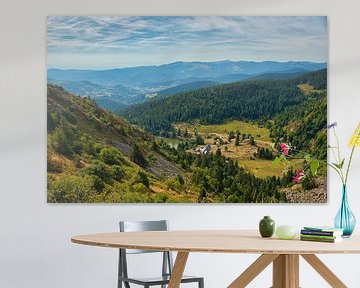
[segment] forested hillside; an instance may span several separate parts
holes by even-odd
[[[152,149],[155,142],[154,137],[109,112],[98,107],[94,100],[74,96],[58,86],[48,85],[48,202],[164,202],[161,192],[166,190],[159,179],[175,177],[181,175],[181,171],[177,165]],[[167,197],[174,201],[194,202],[192,195],[182,195],[172,190]],[[155,188],[159,193],[153,193]]]
[[[190,91],[198,89],[205,88],[221,84],[219,82],[211,81],[196,81],[198,82],[194,82],[180,85],[175,86],[162,90],[158,92],[157,93],[158,96],[166,96],[174,94],[179,93],[186,91]]]
[[[241,82],[201,89],[190,92],[175,94],[164,99],[160,99],[133,106],[124,111],[124,116],[153,134],[177,139],[181,142],[187,140],[191,134],[196,146],[209,145],[213,151],[220,149],[222,154],[237,161],[239,165],[247,171],[259,177],[280,176],[280,171],[276,171],[272,165],[272,161],[277,155],[280,142],[288,144],[295,159],[306,153],[321,160],[326,160],[327,152],[327,136],[325,127],[327,122],[327,69],[304,74],[294,78],[278,80],[261,80]],[[325,168],[319,172],[320,179],[316,180],[309,176],[302,188],[295,185],[294,189],[305,190],[323,186],[326,174]],[[290,185],[293,171],[289,170],[283,176],[288,179],[278,187]],[[302,164],[298,161],[294,160],[292,169],[299,169]],[[326,195],[322,187],[321,194]]]
[[[155,141],[154,136],[128,123],[120,117],[100,108],[93,100],[72,95],[59,86],[48,85],[48,201],[54,203],[81,202],[145,202],[149,203],[164,202],[285,202],[285,195],[278,188],[285,184],[287,180],[274,177],[259,178],[241,168],[236,161],[223,156],[220,150],[206,155],[189,152],[190,147],[194,144],[191,139],[179,145],[176,149],[161,141]]]
[[[254,120],[263,122],[274,117],[282,112],[288,107],[298,105],[306,101],[307,97],[298,85],[306,83],[316,89],[321,89],[326,88],[327,70],[326,69],[306,74],[294,79],[280,80],[258,80],[235,83],[200,89],[193,91],[181,93],[162,99],[157,99],[140,104],[132,106],[121,112],[123,116],[132,122],[139,125],[155,135],[159,135],[163,132],[173,131],[173,124],[180,122],[190,122],[194,120],[198,120],[203,124],[211,124],[222,123],[231,119],[237,119],[250,121]]]
[[[298,84],[304,84],[306,83],[310,85],[315,89],[327,89],[327,69],[322,69],[320,70],[306,73],[296,78],[292,79],[293,83]]]
[[[297,150],[311,152],[312,155],[322,160],[326,160],[327,154],[327,134],[324,128],[327,124],[327,96],[326,91],[316,93],[315,91],[306,101],[299,105],[294,107],[289,107],[282,113],[275,117],[273,123],[267,125],[275,142],[278,143],[283,142],[287,143]]]
[[[274,117],[272,121],[266,124],[270,131],[275,143],[285,142],[292,146],[294,150],[306,151],[312,154],[313,156],[326,161],[327,153],[327,134],[324,128],[327,124],[327,69],[317,71],[305,74],[294,80],[305,97],[301,104],[288,107],[281,113]]]

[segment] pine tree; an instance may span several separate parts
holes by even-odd
[[[142,167],[146,167],[148,164],[148,163],[144,156],[140,150],[139,146],[136,144],[134,144],[133,147],[133,149],[130,156],[131,161],[137,164]]]
[[[236,135],[235,142],[235,146],[240,146],[240,135],[238,132]]]
[[[228,134],[228,142],[231,143],[231,141],[234,137],[235,138],[234,132],[231,130]]]
[[[256,144],[254,139],[251,135],[250,137],[250,145],[255,146]]]
[[[153,140],[151,145],[151,149],[156,152],[159,152],[160,149],[158,144],[157,144],[155,140]]]
[[[150,187],[150,182],[145,172],[141,171],[138,171],[138,181],[144,185],[148,188]]]
[[[184,137],[187,138],[189,137],[189,133],[187,128],[185,128]]]

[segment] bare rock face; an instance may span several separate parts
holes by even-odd
[[[318,179],[317,180],[317,187],[309,190],[303,190],[300,185],[294,185],[293,187],[287,188],[284,191],[286,195],[286,199],[288,203],[327,203],[327,179],[326,177],[322,177]]]
[[[182,175],[182,171],[181,170],[178,166],[161,155],[157,153],[154,153],[156,159],[152,159],[149,163],[148,167],[145,167],[147,171],[155,176],[160,179],[169,178],[178,175]],[[125,155],[129,156],[131,152],[132,148],[130,145],[124,142],[118,141],[114,141],[113,144],[116,148],[120,149]]]
[[[147,167],[147,171],[151,173],[160,179],[168,178],[171,177],[182,174],[182,171],[173,163],[169,161],[164,157],[158,154],[157,154],[155,160],[150,162],[149,167]]]

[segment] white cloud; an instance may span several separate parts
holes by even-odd
[[[146,64],[152,62],[171,61],[197,59],[229,59],[239,57],[244,60],[250,59],[254,60],[261,59],[272,60],[276,57],[285,60],[296,60],[305,57],[309,60],[318,61],[327,61],[327,30],[325,17],[123,17],[86,17],[54,16],[48,18],[48,46],[49,64],[53,66],[59,64],[66,66],[68,61],[72,66],[74,63],[58,55],[81,55],[86,54],[88,59],[97,55],[117,55],[117,59],[131,59],[133,66]],[[61,61],[54,61],[61,58]]]

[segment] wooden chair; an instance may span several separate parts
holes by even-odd
[[[130,283],[139,285],[148,288],[151,286],[160,286],[164,288],[168,285],[172,271],[173,265],[173,260],[171,252],[167,251],[166,252],[145,250],[125,249],[119,249],[118,282],[118,288],[122,288],[123,282],[125,287],[126,288],[130,288]],[[162,275],[159,277],[145,278],[133,277],[129,277],[127,266],[127,254],[141,254],[143,253],[163,253],[162,270]],[[168,231],[168,221],[164,220],[158,221],[120,221],[120,232],[149,231]],[[204,280],[202,277],[186,276],[184,275],[180,283],[198,283],[198,288],[204,288]]]

